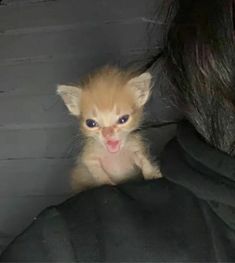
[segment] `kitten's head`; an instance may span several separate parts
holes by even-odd
[[[81,129],[84,134],[89,137],[92,137],[96,140],[110,152],[113,153],[118,152],[124,145],[129,134],[139,126],[143,112],[143,107],[150,95],[151,85],[151,75],[148,73],[144,73],[138,76],[134,76],[127,72],[121,71],[115,68],[106,67],[92,75],[91,75],[79,86],[68,86],[62,85],[58,86],[57,92],[63,99],[71,114],[79,117],[81,124]]]

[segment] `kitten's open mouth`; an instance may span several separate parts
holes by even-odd
[[[108,140],[106,143],[107,150],[111,153],[115,153],[119,151],[120,149],[121,141],[119,140]]]

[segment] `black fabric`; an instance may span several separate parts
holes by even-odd
[[[139,262],[160,261],[195,262],[222,261],[231,262],[235,261],[235,230],[234,226],[235,218],[235,190],[234,186],[235,172],[235,160],[227,155],[216,150],[206,144],[188,123],[184,123],[179,127],[177,137],[169,143],[162,154],[161,163],[161,168],[165,178],[159,180],[130,183],[124,184],[116,187],[106,186],[82,193],[70,199],[59,206],[48,209],[39,216],[37,220],[8,247],[1,257],[1,262],[18,261],[26,262],[43,261],[65,262],[88,261],[117,262],[124,261]]]

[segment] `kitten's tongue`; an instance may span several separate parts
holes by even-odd
[[[106,144],[107,150],[111,153],[115,153],[119,151],[120,149],[120,142],[119,140],[113,141],[114,140],[109,140],[109,142],[108,140]]]

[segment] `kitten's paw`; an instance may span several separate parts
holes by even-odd
[[[148,180],[161,178],[162,176],[161,172],[158,166],[154,166],[153,168],[152,166],[152,169],[146,173],[147,172],[143,173],[145,179]]]

